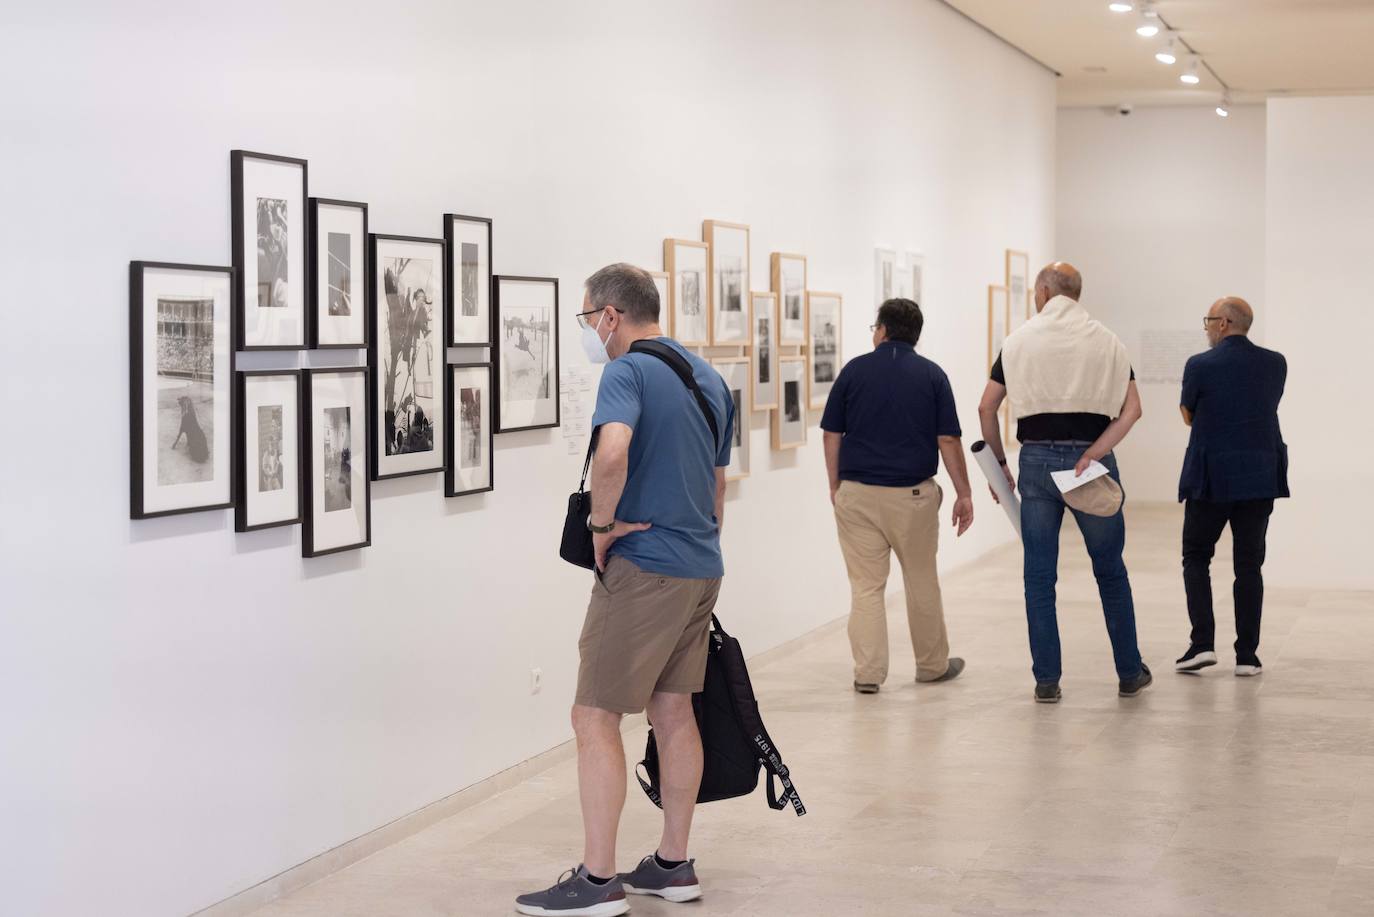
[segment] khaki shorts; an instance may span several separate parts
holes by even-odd
[[[580,662],[575,703],[626,715],[644,710],[653,692],[690,694],[702,690],[707,657],[710,620],[719,593],[720,579],[684,579],[645,572],[624,557],[614,556],[607,561],[607,570],[596,578],[579,644]]]

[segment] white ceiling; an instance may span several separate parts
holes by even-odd
[[[1202,69],[1202,82],[1191,89],[1177,80],[1186,58],[1169,67],[1153,59],[1164,38],[1145,39],[1134,34],[1139,13],[1112,13],[1106,0],[944,0],[1002,38],[1062,74],[1057,89],[1061,107],[1106,106],[1120,104],[1215,104],[1225,83],[1239,102],[1286,94],[1334,94],[1374,92],[1374,0],[1159,0],[1156,6],[1164,22],[1204,58],[1221,82]]]

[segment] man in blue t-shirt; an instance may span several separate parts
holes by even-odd
[[[916,302],[898,298],[882,303],[873,330],[874,351],[847,363],[832,388],[821,421],[832,502],[852,593],[849,633],[854,661],[854,690],[864,694],[877,693],[889,671],[885,594],[891,554],[895,553],[903,570],[909,623],[919,682],[946,682],[960,675],[965,661],[950,657],[936,564],[942,491],[934,479],[942,454],[957,490],[952,519],[961,536],[973,520],[972,502],[951,386],[941,367],[914,352],[924,321]]]
[[[597,439],[591,479],[591,516],[597,572],[579,645],[581,659],[572,721],[576,733],[585,840],[584,864],[552,888],[517,898],[517,911],[528,914],[624,914],[626,894],[652,894],[674,901],[693,900],[701,893],[686,847],[704,762],[691,697],[703,688],[711,617],[724,573],[719,539],[734,420],[734,401],[722,377],[706,362],[664,335],[659,324],[660,304],[653,276],[629,264],[612,264],[590,277],[578,319],[585,351],[593,363],[608,363],[601,377],[593,423]],[[616,834],[626,791],[625,755],[619,726],[623,715],[647,710],[659,750],[664,830],[657,850],[629,874],[616,875]],[[657,343],[664,355],[630,349],[640,341]],[[670,364],[670,360],[691,373],[695,392]]]

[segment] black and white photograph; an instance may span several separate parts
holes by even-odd
[[[748,400],[752,363],[748,357],[712,358],[711,363],[724,380],[734,402],[735,416],[730,462],[726,468],[725,475],[727,481],[739,480],[750,475],[750,406]]]
[[[130,264],[131,464],[131,517],[136,518],[230,506],[233,500],[231,436],[233,391],[231,372],[233,268],[135,261]]]
[[[750,294],[752,318],[753,336],[751,356],[753,369],[752,376],[752,404],[755,411],[771,409],[778,407],[777,365],[778,347],[776,335],[777,321],[777,297],[772,293],[756,293]]]
[[[302,159],[238,150],[231,151],[231,228],[240,350],[276,350],[303,349],[307,343],[307,162]]]
[[[489,218],[449,213],[444,216],[445,238],[452,262],[448,275],[449,285],[445,292],[448,305],[448,346],[478,346],[491,344],[491,308],[492,222]]]
[[[325,408],[322,412],[323,427],[322,431],[324,511],[328,513],[343,511],[352,508],[352,486],[351,409],[347,406]]]
[[[807,343],[806,334],[804,303],[807,280],[807,259],[803,255],[776,252],[771,255],[772,292],[779,298],[777,340],[780,346],[803,346]]]
[[[839,293],[808,291],[807,298],[809,339],[808,354],[810,369],[808,384],[810,408],[822,409],[840,369],[841,361],[841,319],[842,299]]]
[[[495,294],[493,306],[495,343],[492,349],[497,400],[496,433],[558,426],[560,421],[558,361],[558,288],[556,279],[502,275],[494,278],[493,287]]]
[[[303,371],[300,441],[305,471],[303,511],[302,554],[307,558],[370,545],[370,481],[367,469],[368,429],[368,369],[363,366],[337,369],[308,369]]]
[[[494,433],[491,421],[492,395],[492,368],[490,363],[450,364],[447,378],[448,392],[447,399],[452,411],[445,480],[445,496],[456,497],[493,490],[492,447]]]
[[[685,346],[702,346],[710,343],[709,318],[707,308],[708,247],[704,242],[670,238],[664,240],[664,267],[668,277],[669,299],[661,304],[664,317],[664,326],[670,336]]]
[[[708,296],[711,344],[716,345],[748,345],[751,337],[748,314],[745,308],[745,297],[750,289],[749,246],[750,231],[747,225],[714,220],[705,220],[702,229],[703,240],[708,246],[709,275]]]
[[[1005,254],[1006,286],[1009,292],[1008,334],[1012,332],[1032,316],[1032,298],[1029,286],[1029,276],[1030,266],[1028,252],[1007,249]]]
[[[653,279],[659,299],[660,317],[660,323],[665,330],[670,327],[671,277],[669,273],[665,271],[646,270]]]
[[[443,346],[442,309],[446,247],[443,240],[373,234],[370,262],[374,275],[373,285],[371,366],[373,371],[375,441],[372,480],[441,470],[445,419],[442,405],[445,350]]]
[[[301,385],[298,370],[241,371],[237,375],[236,410],[236,430],[238,447],[235,472],[237,499],[235,507],[235,530],[244,532],[300,522],[302,515],[299,436]]]
[[[873,311],[875,315],[882,303],[898,294],[894,279],[897,257],[895,250],[888,248],[879,247],[875,250],[875,261],[874,302]]]
[[[368,286],[366,251],[368,210],[366,203],[311,197],[309,303],[307,314],[310,346],[319,349],[363,348],[367,346],[366,298]]]
[[[779,358],[780,408],[772,412],[772,449],[783,450],[800,447],[806,440],[806,425],[804,384],[807,371],[805,357],[789,356]]]

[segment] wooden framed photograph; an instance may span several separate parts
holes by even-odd
[[[442,401],[445,358],[442,306],[447,255],[444,239],[374,234],[370,235],[369,270],[371,278],[369,308],[372,323],[369,362],[372,372],[372,406],[369,466],[373,480],[441,471],[444,466],[442,450],[446,415]]]
[[[130,264],[130,426],[131,518],[136,519],[231,507],[234,503],[233,474],[233,410],[234,268],[133,260]]]
[[[923,288],[925,257],[918,253],[907,251],[898,256],[896,279],[896,295],[916,302],[924,314],[925,309],[924,292]]]
[[[1001,353],[1006,338],[1009,333],[1011,314],[1011,301],[1009,288],[1002,285],[988,285],[988,352],[987,363],[989,372]],[[1004,443],[1012,443],[1015,439],[1015,431],[1010,428],[1010,400],[1004,400],[1001,412],[1001,424]]]
[[[556,278],[498,275],[493,277],[494,363],[496,414],[495,433],[501,433],[557,427],[560,423],[560,384],[559,377],[558,282]]]
[[[444,235],[451,260],[445,292],[448,317],[447,346],[490,346],[491,340],[492,219],[448,213],[444,218]]]
[[[665,271],[645,270],[653,279],[659,298],[660,312],[659,316],[661,325],[667,334],[671,337],[670,305],[671,275]]]
[[[234,149],[231,153],[231,221],[232,261],[235,271],[238,349],[247,351],[304,349],[306,342],[307,160]]]
[[[367,264],[368,210],[366,203],[311,197],[310,202],[309,238],[308,305],[306,312],[309,346],[313,349],[360,349],[368,346],[368,325],[366,311],[368,283]]]
[[[753,336],[751,352],[751,401],[753,411],[778,408],[778,389],[777,298],[775,294],[755,292],[750,295]]]
[[[705,220],[702,229],[703,240],[707,245],[710,284],[708,300],[710,318],[710,342],[714,345],[747,345],[750,340],[750,329],[748,324],[747,297],[750,290],[750,231],[747,225],[714,220]]]
[[[305,471],[302,556],[313,557],[370,546],[370,480],[366,460],[369,439],[369,370],[365,367],[303,370],[300,440]]]
[[[840,293],[807,291],[808,362],[808,397],[810,408],[823,410],[827,398],[839,373],[841,364],[841,324],[842,298]]]
[[[779,360],[779,374],[781,407],[772,412],[772,448],[777,451],[801,447],[806,441],[806,410],[804,402],[807,370],[807,358],[802,356],[781,356]]]
[[[780,346],[802,346],[806,345],[805,300],[807,277],[807,259],[803,255],[776,252],[771,254],[771,268],[772,290],[778,301],[777,339]]]
[[[446,400],[452,412],[446,446],[445,497],[457,497],[489,491],[494,489],[493,458],[494,437],[492,421],[493,379],[491,363],[450,364],[446,377]]]
[[[731,449],[731,460],[725,471],[727,481],[739,480],[749,475],[750,461],[750,406],[748,400],[751,372],[751,361],[749,357],[712,358],[711,363],[724,380],[732,396],[735,412]]]
[[[899,295],[899,286],[897,256],[894,250],[886,248],[875,248],[875,294],[874,315],[885,301]]]
[[[664,240],[664,267],[669,276],[670,297],[667,304],[668,332],[677,342],[685,346],[702,346],[710,344],[710,332],[707,299],[709,271],[708,245],[703,242],[670,238]]]
[[[1008,333],[1030,318],[1031,314],[1032,292],[1030,287],[1029,270],[1029,258],[1026,252],[1007,249],[1005,253],[1005,285],[1008,290],[1009,300]]]
[[[303,511],[303,489],[301,485],[301,379],[299,371],[266,370],[237,372],[236,411],[235,490],[238,496],[235,506],[235,531],[244,532],[301,522]]]

